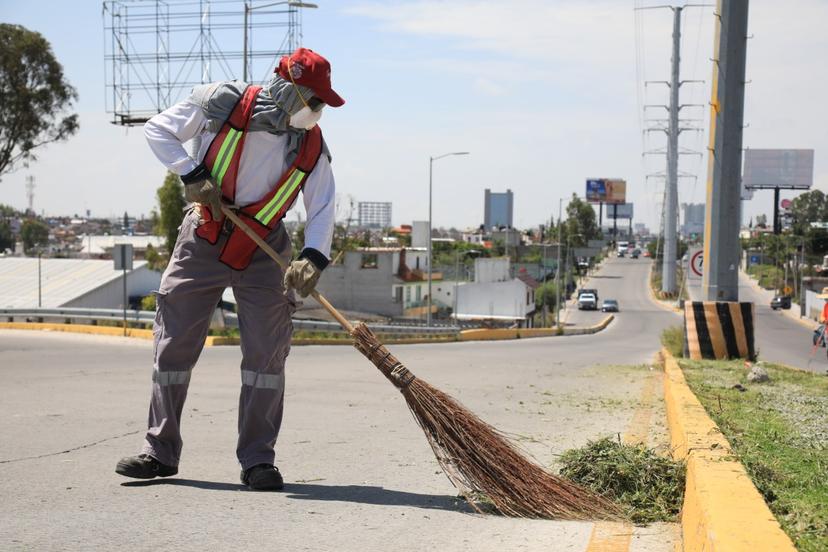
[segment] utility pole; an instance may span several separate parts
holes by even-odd
[[[741,175],[746,49],[749,0],[718,0],[713,77],[710,134],[714,148],[709,153],[707,193],[706,200],[702,294],[708,301],[738,301],[739,232],[741,220]]]
[[[667,162],[666,173],[662,176],[666,178],[663,209],[664,213],[663,225],[664,245],[662,267],[662,291],[668,294],[673,294],[677,292],[676,273],[677,239],[678,187],[679,172],[678,167],[678,158],[680,154],[678,142],[679,136],[683,131],[692,130],[699,131],[700,129],[692,127],[680,127],[679,111],[684,107],[700,107],[694,104],[679,104],[679,90],[683,84],[700,81],[680,80],[680,62],[681,16],[685,8],[711,6],[711,4],[686,4],[682,6],[655,6],[636,8],[639,10],[667,8],[673,10],[673,20],[671,72],[671,81],[655,81],[661,84],[666,84],[670,89],[670,101],[668,106],[645,105],[645,109],[649,107],[663,107],[668,111],[667,128],[660,127],[653,129],[665,132],[667,136],[667,145],[666,152]],[[662,153],[660,152],[644,152],[648,153]]]
[[[662,291],[672,295],[676,289],[676,251],[677,247],[676,224],[677,205],[678,147],[678,139],[679,83],[681,20],[682,7],[673,7],[673,40],[671,70],[667,152],[667,173],[665,199],[664,244],[662,275]]]
[[[560,302],[561,298],[560,281],[561,259],[562,217],[562,206],[563,198],[559,198],[559,212],[557,244],[556,278],[556,315],[555,319],[556,327],[560,329],[561,328],[560,319]]]

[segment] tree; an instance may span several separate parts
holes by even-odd
[[[67,114],[78,94],[64,77],[63,69],[53,55],[49,42],[38,33],[28,30],[22,26],[2,23],[0,27],[0,176],[12,171],[17,163],[26,164],[35,158],[34,149],[49,143],[65,140],[78,130],[78,118],[76,114]]]
[[[4,221],[0,221],[0,255],[8,249],[13,249],[15,244],[14,241],[14,237],[9,224]]]
[[[36,219],[28,219],[21,224],[20,235],[26,253],[31,253],[35,247],[48,245],[49,231],[49,227],[44,223]]]
[[[601,232],[597,224],[595,212],[591,205],[581,199],[573,193],[572,198],[566,208],[566,213],[567,219],[563,224],[563,232],[562,241],[567,242],[573,247],[585,247],[590,239],[597,239],[601,237]]]
[[[168,254],[172,253],[178,233],[178,229],[183,221],[186,203],[183,194],[183,188],[178,176],[172,172],[168,172],[163,184],[157,191],[157,196],[159,211],[157,218],[157,224],[154,229],[155,233],[166,238],[166,246]]]
[[[810,228],[810,223],[815,222],[823,222],[828,220],[828,198],[821,190],[812,190],[798,196],[792,200],[790,210],[794,218],[793,229],[794,233],[798,235],[805,235]]]

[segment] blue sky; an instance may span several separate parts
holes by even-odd
[[[471,156],[443,159],[434,164],[434,223],[439,226],[470,227],[483,222],[483,188],[515,192],[515,225],[533,227],[557,212],[559,198],[583,193],[585,177],[626,177],[637,220],[657,227],[662,184],[644,175],[663,170],[663,156],[642,156],[642,151],[662,147],[664,138],[654,135],[642,140],[642,104],[666,102],[666,91],[656,85],[643,88],[643,80],[666,80],[669,75],[671,16],[665,9],[634,13],[633,8],[661,3],[641,0],[373,1],[318,0],[319,9],[304,10],[304,44],[332,61],[334,86],[347,101],[343,109],[327,109],[321,123],[333,154],[342,216],[349,201],[393,201],[394,224],[427,218],[428,156],[454,151],[471,151]],[[140,130],[111,126],[104,102],[104,37],[100,1],[6,1],[0,4],[0,19],[39,31],[49,40],[70,81],[79,91],[80,133],[67,142],[43,148],[36,163],[3,178],[4,203],[26,207],[25,176],[36,178],[35,209],[52,214],[92,213],[99,216],[149,213],[165,171],[148,150]],[[828,41],[822,27],[828,18],[828,2],[813,0],[786,1],[784,11],[773,0],[751,2],[747,79],[745,147],[816,148],[816,186],[828,190],[828,176],[825,90],[828,85]],[[708,104],[711,69],[713,17],[711,8],[688,10],[683,23],[682,79],[706,79],[706,84],[683,87],[682,102]],[[706,178],[706,157],[684,157],[681,169],[699,176],[680,182],[680,202],[703,201]],[[763,192],[745,206],[746,217],[771,210],[771,193]],[[682,146],[705,151],[707,132],[682,137]],[[706,129],[709,111],[695,111]],[[222,42],[222,49],[239,48]]]

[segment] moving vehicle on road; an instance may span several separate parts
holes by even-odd
[[[597,302],[599,298],[598,290],[593,288],[579,288],[577,296],[580,300],[580,296],[584,294],[592,294]]]
[[[634,259],[638,259],[639,255],[640,257],[641,251],[638,249],[634,249],[631,254],[631,258]]]
[[[590,293],[584,293],[579,296],[578,301],[578,310],[597,310],[597,300],[596,296]]]
[[[778,295],[774,296],[770,303],[770,305],[773,310],[784,309],[786,310],[791,309],[792,300],[790,296],[782,296]]]
[[[617,300],[611,299],[604,299],[601,306],[601,312],[619,312],[619,305]]]

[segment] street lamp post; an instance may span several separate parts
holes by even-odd
[[[285,0],[268,4],[256,6],[251,6],[249,1],[245,1],[244,6],[243,35],[244,44],[243,45],[243,82],[247,82],[248,74],[248,27],[249,13],[254,10],[281,5],[286,5],[292,8],[318,8],[318,5],[311,3],[303,2],[295,0]]]
[[[427,297],[427,326],[431,328],[432,320],[432,240],[431,236],[432,230],[432,192],[433,170],[433,161],[450,156],[468,155],[470,152],[453,152],[435,156],[430,156],[429,171],[429,197],[428,220],[427,253],[428,274]]]
[[[561,251],[562,233],[562,206],[563,198],[559,198],[559,218],[558,222],[557,251],[556,274],[556,314],[555,321],[556,325],[560,330],[560,301],[561,297],[560,288]]]

